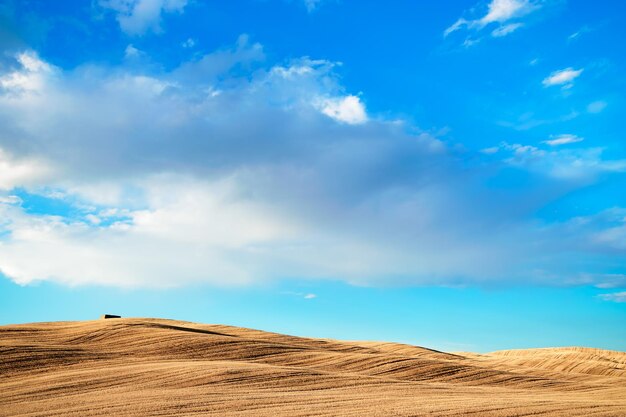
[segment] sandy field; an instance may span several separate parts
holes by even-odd
[[[391,343],[355,342],[302,338],[241,328],[157,319],[109,319],[81,322],[35,323],[0,327],[0,416],[11,416],[294,416],[626,416],[626,353],[586,348],[559,348],[503,351],[486,354],[440,352],[420,347]]]

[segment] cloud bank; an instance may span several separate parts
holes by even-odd
[[[606,175],[621,175],[626,169],[626,161],[604,159],[601,148],[566,149],[503,143],[484,153],[465,150],[401,121],[371,115],[361,97],[345,90],[332,62],[304,58],[268,65],[262,46],[242,36],[235,45],[189,60],[168,71],[86,64],[67,72],[45,61],[32,51],[24,51],[7,60],[0,75],[0,213],[0,272],[21,285],[40,280],[52,280],[70,285],[93,284],[122,286],[167,287],[199,283],[242,285],[274,279],[339,279],[361,285],[445,285],[521,283],[556,285],[583,283],[611,286],[606,264],[624,264],[625,210],[613,207],[596,214],[555,223],[541,220],[535,213],[551,202]],[[38,211],[38,205],[57,208]]]

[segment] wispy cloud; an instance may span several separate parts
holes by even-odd
[[[588,26],[583,26],[582,28],[568,36],[568,41],[574,41],[578,40],[581,36],[592,31],[592,29]]]
[[[590,103],[587,107],[587,111],[594,114],[601,113],[607,106],[607,102],[600,100]]]
[[[579,77],[582,73],[584,69],[576,69],[569,67],[564,69],[555,71],[553,72],[542,81],[542,84],[546,87],[561,85],[564,88],[568,88],[572,87],[575,79]]]
[[[516,130],[523,131],[535,128],[535,127],[570,121],[575,119],[580,116],[579,112],[573,110],[569,112],[549,119],[543,118],[538,118],[534,112],[526,112],[521,114],[513,121],[506,120],[498,121],[499,125],[512,128]]]
[[[595,287],[606,289],[626,287],[626,274],[597,274],[590,277],[582,277],[587,278],[587,282],[595,283]]]
[[[162,31],[161,24],[161,18],[164,13],[182,13],[187,4],[187,0],[98,0],[98,5],[103,8],[111,10],[115,12],[117,21],[124,32],[130,35],[142,35],[150,31],[158,33]]]
[[[497,28],[492,31],[492,36],[497,37],[502,37],[514,32],[515,31],[523,26],[523,24],[521,23],[511,23],[513,24],[508,24]]]
[[[626,160],[622,159],[608,160],[602,157],[603,148],[565,149],[544,149],[536,146],[502,142],[499,146],[483,149],[483,153],[489,155],[497,155],[504,162],[513,166],[522,167],[531,172],[540,173],[548,178],[551,177],[566,180],[575,180],[585,184],[593,180],[599,175],[607,173],[621,173],[626,172]],[[554,139],[559,142],[551,144],[544,142],[553,148],[573,141],[578,142],[581,138],[571,135],[563,135]]]
[[[620,303],[626,303],[626,292],[619,292],[615,293],[602,294],[598,295],[598,297],[605,301],[615,302]]]
[[[470,31],[477,32],[493,24],[499,25],[490,34],[495,37],[502,37],[512,33],[523,26],[523,23],[518,20],[541,8],[541,2],[530,0],[491,0],[487,7],[486,13],[481,17],[473,19],[460,18],[443,32],[445,38],[454,32],[465,29]]]
[[[582,142],[584,139],[578,136],[571,134],[561,134],[554,137],[548,140],[541,142],[553,146],[557,146]]]
[[[317,294],[311,293],[306,293],[294,291],[283,291],[281,294],[292,296],[300,298],[307,300],[309,300],[317,298]]]

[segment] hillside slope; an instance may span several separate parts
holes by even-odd
[[[303,338],[228,326],[199,324],[159,319],[115,319],[81,322],[36,323],[0,327],[0,416],[114,416],[174,415],[178,416],[221,415],[244,416],[467,416],[626,416],[626,353],[582,348],[538,349],[496,352],[489,354],[449,354],[424,348],[393,343],[351,342]]]

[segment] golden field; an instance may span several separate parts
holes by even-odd
[[[463,353],[451,354],[414,346],[392,343],[356,342],[303,338],[223,325],[208,325],[160,319],[110,319],[97,321],[36,323],[0,327],[0,416],[191,416],[214,415],[243,416],[612,416],[626,416],[626,353],[586,348],[559,348],[501,351],[487,354]]]

